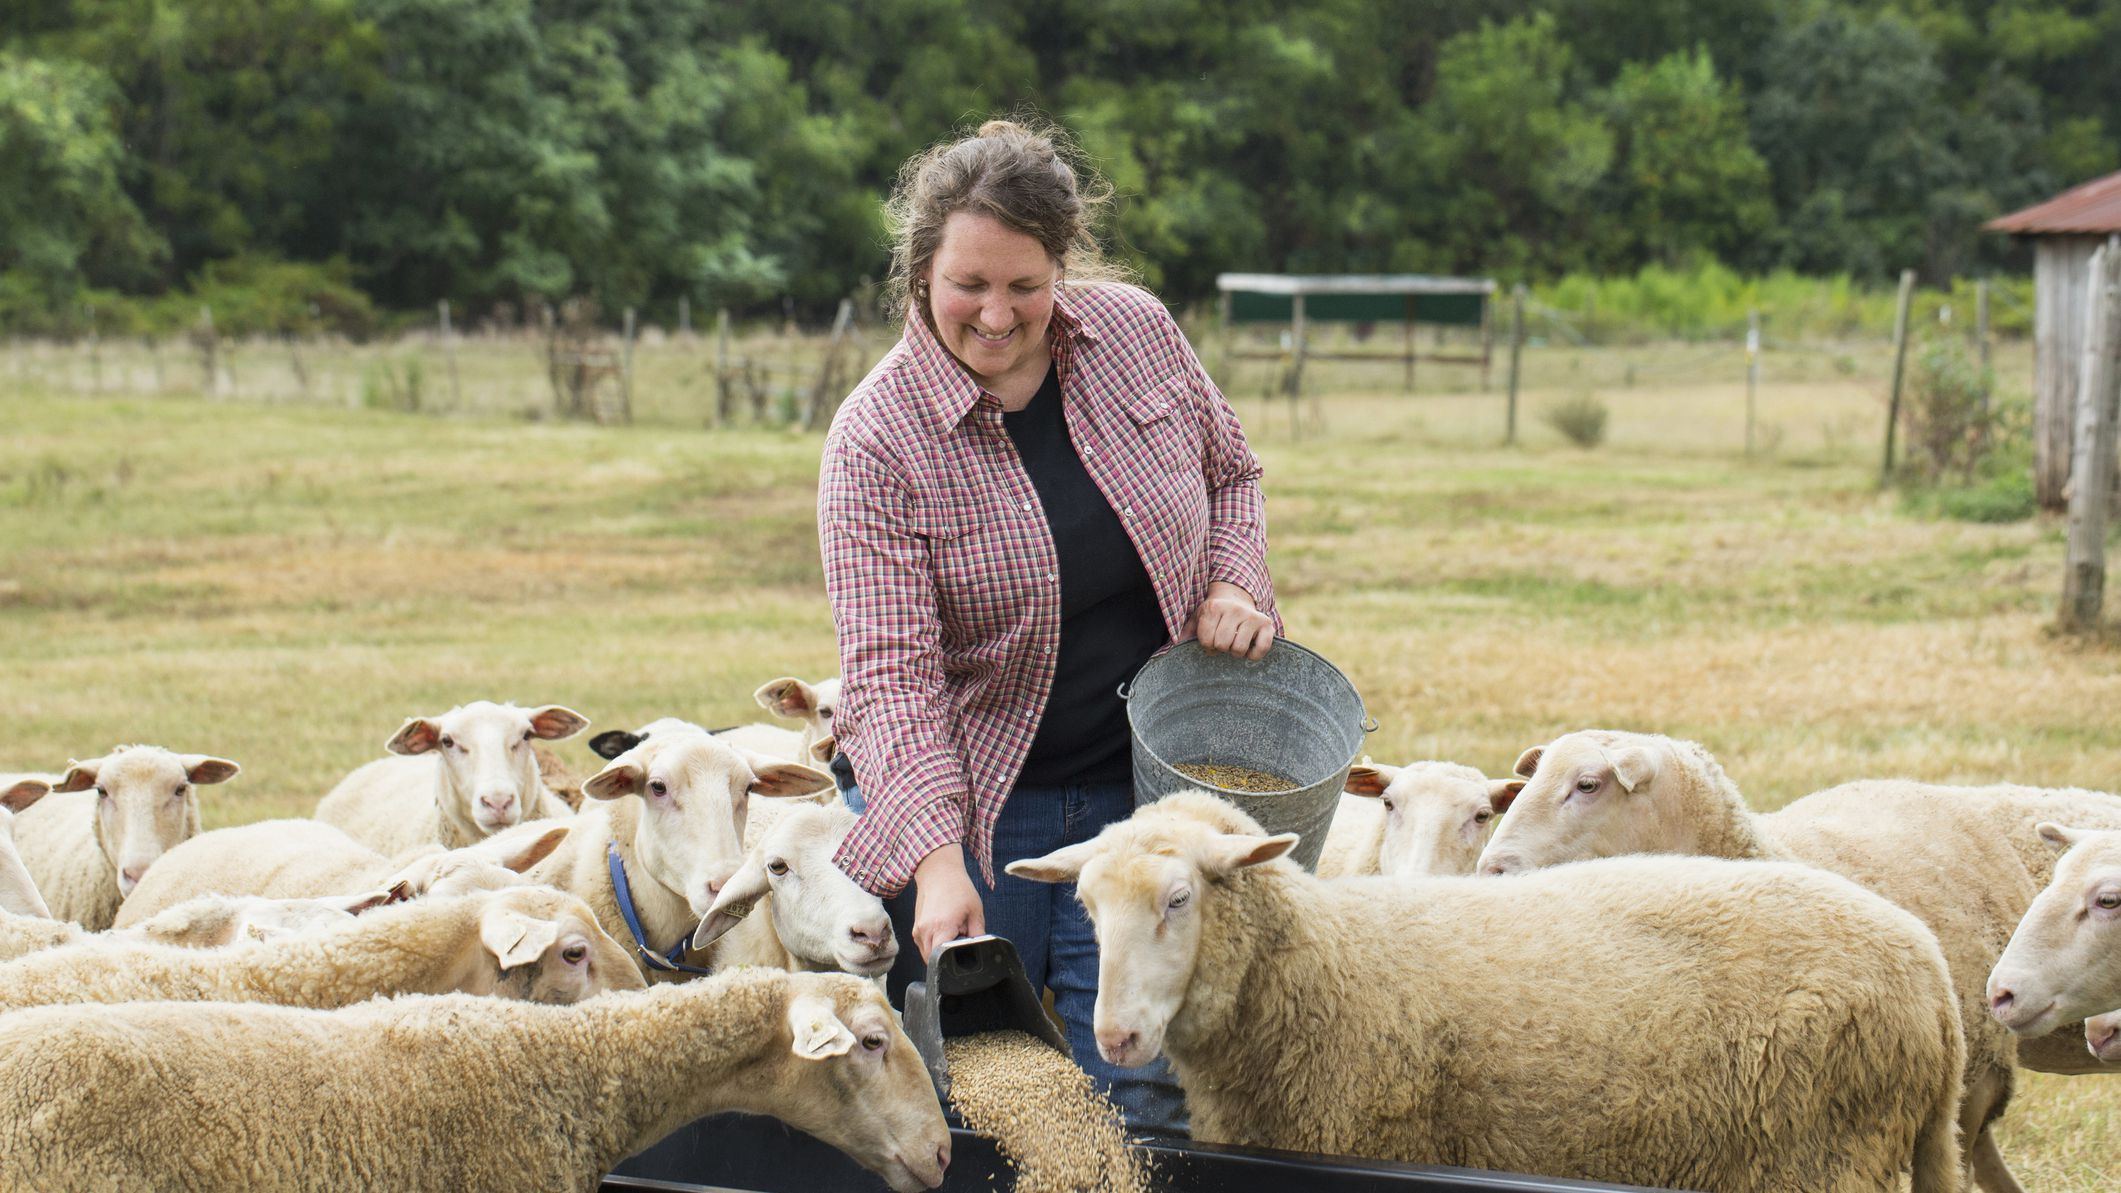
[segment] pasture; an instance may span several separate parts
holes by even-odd
[[[1763,810],[1844,779],[1889,775],[2121,789],[2121,652],[2047,635],[2062,575],[2059,522],[1980,525],[1920,518],[1875,486],[1883,352],[1778,357],[1759,398],[1764,452],[1742,460],[1742,367],[1701,349],[1530,349],[1519,449],[1499,449],[1502,397],[1438,368],[1412,398],[1367,376],[1326,374],[1325,426],[1292,438],[1286,404],[1265,410],[1255,380],[1230,386],[1265,463],[1273,566],[1290,635],[1341,663],[1381,724],[1368,749],[1381,761],[1448,758],[1503,775],[1522,748],[1588,725],[1650,730],[1703,741]],[[781,673],[817,678],[837,671],[812,522],[819,437],[766,428],[705,430],[682,404],[628,428],[522,418],[546,399],[535,371],[479,386],[528,391],[459,416],[412,415],[348,402],[216,401],[115,368],[89,393],[71,375],[18,366],[0,400],[0,651],[9,681],[0,770],[49,770],[131,740],[233,757],[245,771],[204,798],[208,827],[301,813],[409,716],[477,698],[566,703],[608,729],[674,713],[718,724],[753,718],[752,688]],[[2031,1077],[2000,1138],[2021,1180],[2040,1193],[2093,1193],[2121,1176],[2121,1082]],[[1611,405],[1611,435],[1594,451],[1569,448],[1537,418],[1543,404],[1588,389]],[[1998,358],[2006,379],[2027,376],[2022,345]],[[595,761],[577,738],[560,751],[586,773]]]

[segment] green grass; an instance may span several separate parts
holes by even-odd
[[[1626,358],[1683,352],[1666,349],[1531,354],[1517,448],[1501,448],[1502,394],[1349,387],[1320,403],[1326,426],[1292,437],[1289,409],[1239,391],[1239,408],[1265,460],[1273,562],[1290,634],[1344,664],[1381,726],[1366,748],[1383,761],[1444,757],[1503,774],[1524,747],[1588,725],[1656,730],[1705,742],[1762,809],[1840,781],[1876,775],[2121,788],[2121,649],[2047,634],[2061,582],[2061,531],[2052,519],[1987,524],[1934,516],[1876,488],[1880,386],[1872,370],[1796,359],[1759,394],[1760,417],[1785,429],[1775,452],[1743,460],[1743,390],[1737,379],[1617,386]],[[812,520],[819,438],[773,429],[702,430],[671,390],[648,425],[612,429],[515,416],[496,377],[491,415],[417,416],[330,403],[76,392],[26,368],[0,393],[0,649],[10,684],[0,770],[46,770],[136,739],[236,758],[245,773],[206,798],[209,825],[305,812],[341,774],[374,755],[403,718],[479,697],[569,704],[607,728],[674,713],[720,723],[754,718],[751,690],[781,673],[820,678],[837,669]],[[2111,1188],[2121,1084],[2033,1079],[2005,1125],[2004,1144],[2033,1189],[2082,1193]],[[1591,452],[1568,447],[1529,414],[1587,375],[1613,413],[1606,444]],[[585,770],[594,760],[577,740],[562,753]]]

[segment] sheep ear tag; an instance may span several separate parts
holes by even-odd
[[[558,937],[558,925],[550,921],[537,919],[512,910],[498,909],[486,913],[481,922],[481,941],[495,957],[503,970],[537,961],[552,945]]]
[[[801,995],[789,1002],[788,1017],[793,1035],[793,1052],[800,1057],[816,1061],[842,1055],[850,1051],[856,1040],[839,1017],[832,1001],[817,995]]]

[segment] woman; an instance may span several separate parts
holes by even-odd
[[[892,901],[904,948],[894,994],[940,942],[989,931],[1012,939],[1033,982],[1050,987],[1078,1061],[1108,1088],[1138,1130],[1183,1131],[1182,1107],[1166,1066],[1120,1071],[1099,1058],[1092,1023],[1098,970],[1094,935],[1070,888],[1041,886],[1001,874],[1004,864],[1086,839],[1133,811],[1128,731],[1118,687],[1163,645],[1197,635],[1205,648],[1262,657],[1279,630],[1267,568],[1260,471],[1234,416],[1164,307],[1100,260],[1091,224],[1107,196],[1081,187],[1047,135],[1004,120],[909,160],[894,196],[893,296],[907,300],[904,337],[841,407],[826,444],[819,493],[820,532],[845,684],[834,720],[849,803],[864,813],[837,858],[860,884]]]

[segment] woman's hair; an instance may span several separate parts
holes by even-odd
[[[1094,175],[1067,162],[1074,149],[1063,131],[1027,116],[1022,120],[988,120],[971,136],[940,143],[906,161],[885,210],[893,235],[893,259],[885,296],[890,309],[903,312],[909,294],[937,251],[947,217],[962,210],[983,214],[1036,239],[1072,282],[1126,280],[1129,272],[1104,258],[1094,228],[1110,205],[1111,189]]]

